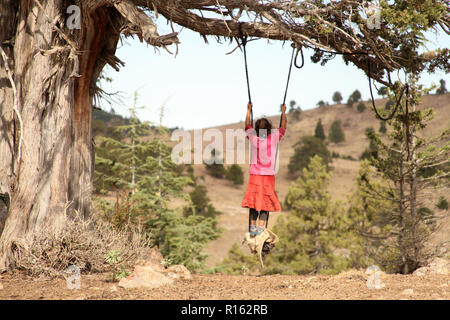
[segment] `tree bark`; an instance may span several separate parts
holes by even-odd
[[[1,129],[2,137],[0,148],[2,162],[11,162],[10,166],[2,164],[2,169],[8,172],[15,171],[16,175],[8,181],[0,180],[2,192],[8,188],[11,198],[9,211],[0,240],[0,271],[14,267],[14,253],[17,246],[24,247],[33,241],[34,235],[42,231],[44,226],[56,229],[62,228],[67,213],[79,212],[85,217],[89,216],[91,195],[93,166],[93,153],[91,133],[91,106],[96,80],[108,57],[115,52],[120,31],[112,28],[108,18],[108,8],[86,8],[93,10],[84,12],[82,29],[73,31],[69,45],[57,30],[65,22],[54,18],[59,15],[63,17],[65,13],[64,1],[59,0],[49,1],[41,7],[30,1],[23,0],[18,3],[14,48],[11,54],[11,61],[20,102],[20,112],[24,122],[22,156],[18,168],[11,168],[17,153],[10,137],[18,136],[18,129],[11,120],[11,93],[3,77],[0,97],[8,96],[8,104],[2,104],[1,115],[2,125]],[[11,12],[5,20],[12,25],[16,14]],[[100,55],[107,58],[99,59]]]
[[[9,183],[13,176],[14,166],[13,156],[15,148],[14,129],[13,95],[12,86],[9,81],[3,59],[0,58],[0,163],[1,161],[0,170],[0,235],[2,231],[6,220],[9,207],[9,196],[10,194]],[[5,53],[9,61],[13,60],[12,43],[15,32],[15,13],[17,9],[17,4],[15,0],[6,0],[0,3],[0,17],[13,17],[10,19],[0,18],[0,45]]]

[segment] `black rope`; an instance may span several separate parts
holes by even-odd
[[[346,55],[367,55],[367,74],[369,82],[369,86],[371,98],[372,107],[376,115],[380,120],[387,121],[392,119],[395,115],[401,103],[401,99],[402,99],[405,92],[409,93],[408,84],[404,85],[397,100],[396,97],[396,104],[391,114],[387,117],[383,117],[378,111],[375,104],[375,100],[373,94],[372,86],[371,67],[369,56],[369,53],[365,52],[350,52],[352,53],[344,52],[334,52],[325,50],[318,48],[312,48],[312,49],[327,53],[337,55],[335,54]],[[389,81],[392,85],[389,72],[388,74]]]
[[[239,30],[240,34],[241,43],[243,48],[244,57],[245,67],[246,80],[247,84],[248,98],[250,104],[251,102],[252,104],[250,87],[248,70],[247,56],[246,51],[247,37],[242,35],[241,30]],[[251,124],[253,127],[253,109],[251,109]]]
[[[291,57],[286,85],[283,101],[283,105],[285,104],[288,90],[288,85],[289,85],[292,67],[293,63],[294,64],[296,68],[301,69],[304,65],[304,58],[302,48],[298,49],[294,46],[293,47],[292,53]],[[297,65],[297,60],[299,51],[300,52],[301,52],[302,61],[302,65],[300,66]],[[294,58],[295,55],[295,60]]]

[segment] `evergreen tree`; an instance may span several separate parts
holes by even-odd
[[[339,120],[335,120],[332,124],[330,128],[330,132],[329,133],[328,138],[331,142],[338,143],[345,141],[345,136],[341,126],[341,121]]]
[[[212,148],[211,152],[211,156],[208,162],[210,163],[205,163],[205,167],[207,171],[208,171],[210,175],[216,178],[224,178],[226,174],[226,170],[223,164],[223,160],[220,156],[220,152]]]
[[[366,109],[366,104],[365,106],[364,102],[361,101],[357,106],[357,111],[361,113],[365,111]]]
[[[440,95],[444,94],[448,92],[446,86],[446,81],[443,79],[441,79],[440,82],[440,87],[436,90],[436,94]]]
[[[393,106],[395,106],[396,103],[391,99],[388,99],[388,100],[385,105],[385,110],[390,111]]]
[[[383,97],[387,96],[388,94],[388,88],[385,86],[383,86],[379,88],[377,92],[378,94],[379,95]]]
[[[289,110],[289,114],[293,114],[292,115],[295,120],[299,120],[302,111],[300,106],[298,106],[295,100],[291,100],[289,104],[290,108]]]
[[[429,248],[428,240],[435,230],[437,217],[425,204],[428,199],[428,193],[449,184],[450,127],[437,137],[426,139],[420,136],[420,132],[433,117],[433,109],[416,110],[423,94],[430,91],[417,84],[417,76],[409,75],[410,94],[402,99],[397,115],[389,123],[393,129],[384,140],[374,131],[368,136],[378,151],[378,157],[369,159],[371,163],[381,175],[381,181],[374,178],[366,167],[360,175],[358,200],[360,204],[353,207],[357,214],[365,218],[365,234],[368,242],[372,247],[372,258],[379,257],[380,266],[392,272],[410,273],[427,262],[436,252]],[[367,210],[368,206],[372,206],[376,212],[372,214]],[[437,167],[438,169],[423,174],[427,169]],[[373,217],[378,217],[375,221]],[[386,208],[384,212],[382,207]]]
[[[380,125],[379,130],[380,133],[385,134],[387,131],[386,125],[385,121],[380,121]]]
[[[336,104],[340,104],[341,103],[343,99],[342,94],[338,91],[336,91],[333,95],[332,99]]]
[[[376,143],[375,144],[373,140],[371,137],[373,136],[374,132],[375,131],[371,128],[367,128],[365,132],[369,140],[369,146],[363,153],[360,157],[360,160],[367,159],[375,158],[375,160],[378,156],[378,151]]]
[[[322,140],[312,136],[305,136],[300,139],[300,141],[294,145],[294,155],[290,159],[288,166],[289,173],[293,178],[297,177],[301,174],[303,169],[306,168],[311,158],[317,155],[317,156],[321,157],[325,165],[328,167],[329,163],[332,161],[330,152],[325,145]]]
[[[359,102],[361,100],[362,96],[359,90],[355,90],[351,95],[351,98],[353,102]]]
[[[242,169],[239,165],[235,164],[233,164],[227,169],[226,174],[226,178],[231,181],[232,181],[234,185],[242,185],[244,182],[244,173]]]
[[[203,252],[207,242],[218,237],[219,231],[216,227],[217,222],[214,218],[197,215],[192,215],[184,217],[180,209],[174,209],[170,206],[174,198],[182,198],[192,203],[184,189],[191,180],[187,177],[181,176],[176,165],[171,159],[171,153],[172,149],[168,142],[169,138],[167,129],[162,126],[163,108],[161,114],[160,124],[156,129],[157,134],[151,141],[145,141],[140,136],[151,129],[147,123],[140,123],[137,118],[136,110],[137,94],[135,94],[135,107],[129,109],[131,114],[130,125],[120,126],[116,129],[122,132],[125,136],[125,140],[119,141],[109,138],[102,138],[102,143],[99,148],[100,154],[96,159],[96,175],[104,181],[111,182],[117,190],[117,197],[115,202],[99,201],[98,206],[104,217],[115,224],[119,228],[137,225],[144,229],[152,241],[152,245],[157,245],[169,264],[184,264],[187,268],[194,270],[203,267],[204,261],[206,257]]]
[[[207,195],[207,190],[206,186],[202,185],[196,184],[194,190],[189,193],[190,198],[192,203],[193,204],[184,208],[184,216],[194,215],[198,215],[206,217],[215,218],[223,212],[217,211],[211,203],[210,199]]]
[[[272,230],[279,236],[280,240],[273,251],[267,256],[264,273],[297,274],[309,274],[314,273],[333,274],[349,268],[364,266],[362,247],[362,239],[353,230],[352,222],[341,203],[332,201],[327,189],[330,177],[324,164],[319,156],[313,156],[307,168],[303,168],[303,175],[290,185],[286,200],[291,209],[286,218],[279,216]]]
[[[326,138],[323,126],[320,118],[317,123],[315,128],[315,132],[314,136],[319,139],[323,141],[326,139]]]

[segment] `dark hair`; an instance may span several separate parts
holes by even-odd
[[[261,118],[256,121],[255,126],[256,133],[258,137],[260,136],[260,132],[259,131],[263,129],[267,131],[263,132],[267,135],[271,134],[272,126],[271,122],[266,118]],[[262,131],[261,133],[263,133]]]

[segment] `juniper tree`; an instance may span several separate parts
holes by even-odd
[[[334,143],[339,143],[345,141],[345,135],[342,129],[340,120],[335,120],[331,125],[330,130],[328,136],[328,140]]]
[[[314,136],[319,139],[323,141],[326,139],[326,138],[324,130],[321,120],[322,119],[319,119],[316,125],[315,130]]]
[[[343,99],[342,94],[338,91],[337,91],[333,94],[332,99],[336,104],[340,104]]]

